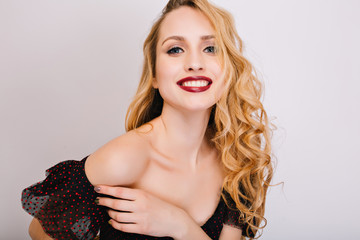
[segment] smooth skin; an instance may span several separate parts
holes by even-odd
[[[152,85],[159,90],[164,100],[163,110],[161,116],[135,130],[129,132],[111,141],[89,156],[85,165],[85,172],[90,182],[95,186],[99,193],[113,196],[118,199],[99,197],[99,204],[114,209],[108,211],[112,226],[121,231],[162,237],[169,236],[175,239],[193,239],[206,240],[210,239],[201,227],[213,214],[219,202],[222,183],[225,176],[219,155],[205,136],[211,107],[218,101],[224,86],[223,72],[215,52],[214,30],[206,17],[198,11],[188,7],[181,7],[168,14],[161,26],[157,48],[156,77]],[[190,93],[180,88],[175,82],[187,76],[205,76],[211,78],[214,84],[206,91],[199,93]],[[241,230],[224,224],[219,240],[240,240]],[[32,239],[44,239],[43,232],[35,218],[30,227],[30,231]]]

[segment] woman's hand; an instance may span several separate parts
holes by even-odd
[[[102,185],[94,188],[99,193],[115,197],[115,199],[104,197],[100,197],[96,200],[99,205],[109,207],[108,213],[111,218],[110,223],[114,228],[125,232],[136,233],[140,234],[160,237],[169,236],[179,240],[187,231],[190,225],[196,224],[188,214],[184,210],[158,198],[142,190],[122,187],[111,187]]]
[[[29,234],[31,238],[31,239],[36,240],[53,240],[53,238],[52,238],[45,233],[41,225],[38,220],[39,219],[34,218],[33,219],[29,227]]]

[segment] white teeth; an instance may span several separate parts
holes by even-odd
[[[187,81],[183,83],[183,86],[190,87],[203,87],[208,85],[208,81],[204,80],[198,80],[196,81]]]

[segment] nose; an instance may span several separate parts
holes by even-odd
[[[185,65],[185,70],[188,71],[195,72],[204,70],[204,62],[202,57],[200,53],[193,52],[188,54]]]

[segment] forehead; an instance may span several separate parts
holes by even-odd
[[[160,41],[165,38],[172,36],[182,36],[186,38],[189,37],[201,36],[210,35],[214,35],[214,30],[211,23],[207,17],[203,13],[196,9],[187,6],[183,6],[175,10],[174,10],[167,14],[160,27],[159,38]]]

